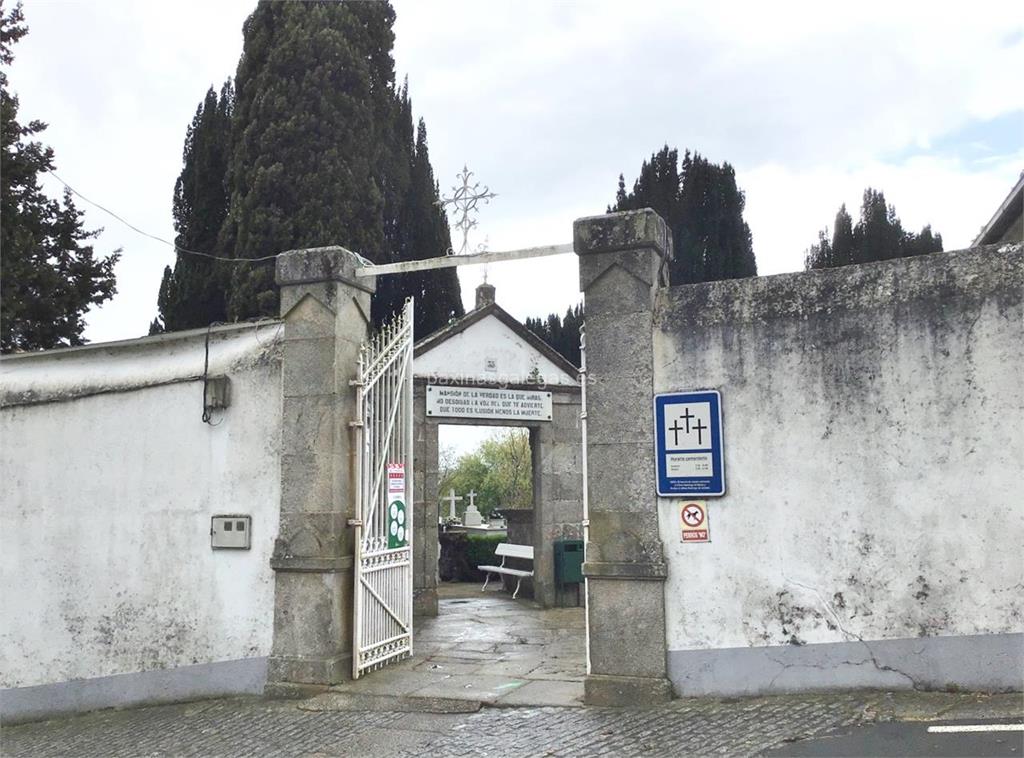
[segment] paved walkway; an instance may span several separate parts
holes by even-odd
[[[507,592],[490,589],[483,594],[477,584],[443,584],[439,589],[439,614],[437,618],[417,619],[414,646],[415,657],[337,687],[306,704],[311,709],[323,708],[362,707],[358,701],[371,696],[376,707],[397,707],[411,710],[464,711],[478,709],[480,705],[582,706],[585,659],[584,619],[583,608],[541,609],[528,599],[512,600]],[[387,698],[399,699],[404,702],[388,704]],[[408,698],[422,701],[408,704]]]
[[[475,713],[449,714],[340,710],[306,711],[299,702],[235,699],[97,713],[80,717],[5,728],[0,736],[3,756],[153,757],[174,756],[269,756],[296,757],[373,756],[377,758],[488,756],[507,758],[542,756],[612,756],[755,755],[778,748],[782,756],[803,741],[862,724],[1004,717],[1021,718],[1021,695],[985,697],[959,694],[916,694],[856,693],[832,696],[784,696],[735,700],[678,700],[662,707],[646,709],[574,708],[485,708]]]

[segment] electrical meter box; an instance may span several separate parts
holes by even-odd
[[[245,515],[216,515],[212,517],[211,530],[211,548],[216,549],[251,549],[251,516]]]

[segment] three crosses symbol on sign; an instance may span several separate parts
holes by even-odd
[[[690,408],[687,406],[682,416],[673,420],[673,424],[668,430],[674,433],[674,446],[679,446],[679,433],[684,432],[688,435],[695,430],[698,436],[698,445],[703,445],[702,433],[709,428],[698,418],[696,422],[691,429],[691,420],[697,417],[690,413]],[[680,421],[685,422],[685,427],[680,425]]]

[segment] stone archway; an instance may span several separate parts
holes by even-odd
[[[477,309],[417,345],[414,366],[414,516],[418,529],[414,549],[414,607],[416,615],[437,615],[438,516],[438,437],[441,424],[497,426],[529,428],[533,476],[532,544],[535,550],[534,599],[544,607],[574,606],[583,600],[574,587],[562,589],[555,583],[554,540],[583,538],[581,411],[581,393],[575,368],[494,302],[494,286],[482,285],[477,291]],[[487,417],[432,417],[427,410],[427,389],[436,387],[543,392],[550,395],[552,417],[525,419]]]
[[[417,615],[437,615],[438,543],[435,528],[439,518],[438,487],[438,431],[442,424],[505,426],[529,429],[533,472],[533,497],[532,532],[535,551],[534,599],[545,607],[577,605],[576,590],[560,589],[555,582],[553,544],[556,539],[582,539],[582,492],[580,432],[579,428],[580,392],[566,389],[552,391],[553,419],[549,422],[528,422],[495,420],[437,419],[426,416],[426,380],[417,379],[414,386],[414,469],[416,498],[414,515],[419,528],[414,554],[414,607]]]

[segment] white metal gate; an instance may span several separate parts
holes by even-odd
[[[413,635],[412,617],[413,601],[412,547],[413,533],[413,300],[408,299],[401,313],[361,346],[357,382],[357,430],[355,548],[353,678],[412,655]]]

